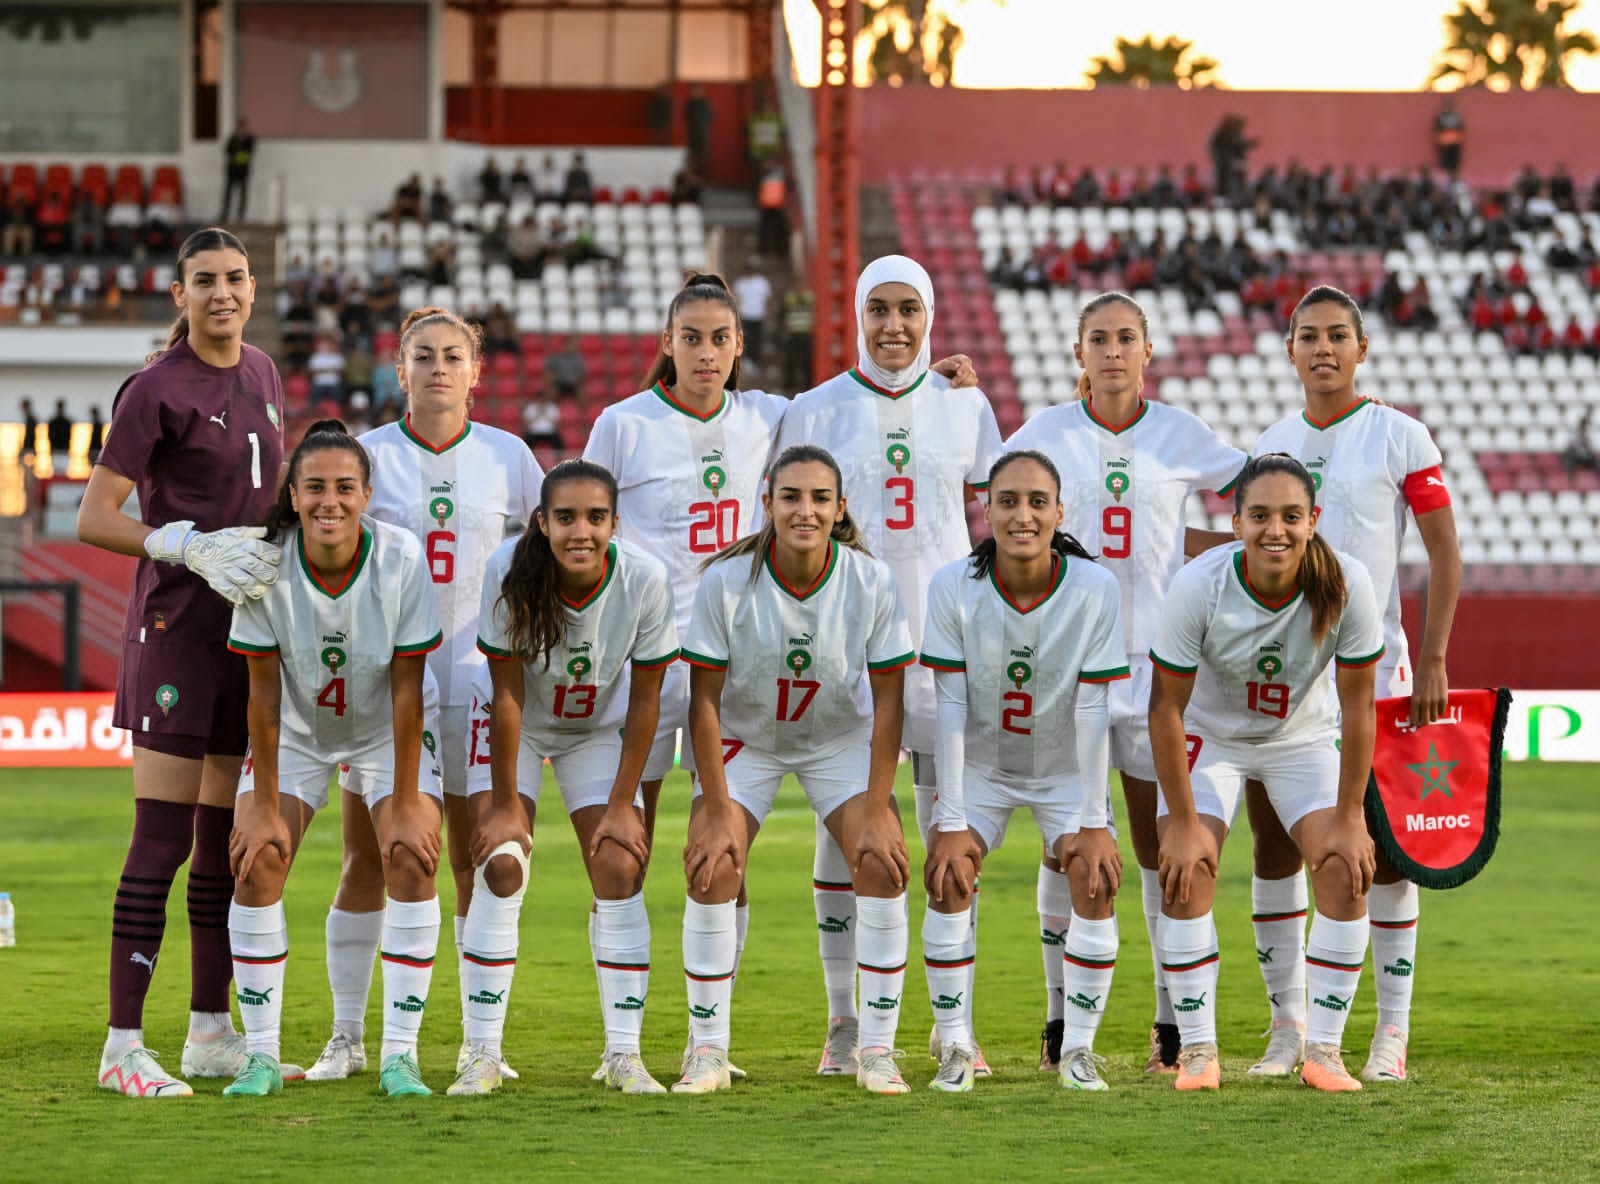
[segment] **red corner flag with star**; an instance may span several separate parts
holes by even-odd
[[[1373,835],[1394,867],[1419,886],[1435,889],[1455,888],[1473,878],[1493,854],[1499,831],[1503,735],[1512,694],[1506,688],[1450,692],[1447,713],[1433,724],[1413,729],[1409,721],[1410,699],[1392,698],[1377,700],[1377,739],[1365,806]]]

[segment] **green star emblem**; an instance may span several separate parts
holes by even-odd
[[[1430,743],[1428,758],[1425,762],[1406,764],[1406,768],[1420,776],[1423,782],[1421,800],[1425,800],[1435,791],[1444,793],[1446,797],[1454,798],[1448,784],[1448,774],[1461,762],[1441,760],[1438,756],[1435,745]]]

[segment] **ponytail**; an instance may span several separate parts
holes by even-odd
[[[1312,634],[1314,644],[1319,645],[1340,618],[1346,601],[1347,590],[1342,567],[1330,545],[1319,534],[1313,534],[1300,561],[1296,577],[1300,590],[1312,612]]]
[[[758,577],[763,561],[775,543],[776,533],[773,518],[769,512],[762,526],[756,533],[742,537],[711,556],[701,564],[701,571],[709,569],[713,564],[748,554],[751,558],[750,578],[752,582]],[[767,487],[771,489],[780,470],[795,464],[812,462],[824,464],[834,473],[836,491],[842,497],[842,474],[836,461],[825,449],[814,445],[804,444],[789,447],[783,451],[767,472]],[[830,531],[830,538],[837,544],[871,555],[860,529],[848,510],[840,510]]]
[[[564,640],[568,622],[566,608],[560,592],[560,568],[545,532],[537,521],[528,525],[515,547],[500,589],[500,600],[506,607],[508,647],[523,663],[543,658],[543,669],[548,670],[551,651]],[[553,491],[568,483],[593,480],[607,489],[613,516],[617,507],[618,490],[614,476],[605,467],[581,458],[559,462],[546,474],[537,511],[537,519],[546,521]]]
[[[736,332],[743,338],[743,326],[737,305],[724,278],[718,274],[689,272],[685,276],[684,285],[671,301],[667,313],[664,336],[670,335],[680,311],[687,304],[705,302],[721,304],[732,313]],[[656,358],[644,376],[640,389],[649,391],[658,381],[670,389],[677,385],[678,379],[674,360],[663,348],[658,339]],[[736,356],[724,385],[727,390],[738,390],[741,358]]]
[[[309,454],[324,450],[345,450],[357,456],[361,467],[364,488],[371,489],[371,460],[364,447],[350,435],[346,426],[341,420],[331,418],[314,421],[290,457],[286,475],[263,523],[267,541],[274,542],[290,527],[298,524],[300,518],[292,503],[292,490],[297,480],[302,461]]]

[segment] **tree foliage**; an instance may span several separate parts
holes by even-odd
[[[949,3],[938,0],[860,0],[862,15],[862,54],[870,80],[895,85],[950,85],[955,57],[965,40],[965,31],[953,19]],[[990,0],[1002,6],[1006,0]]]
[[[1578,6],[1578,0],[1460,0],[1457,10],[1445,16],[1446,40],[1427,83],[1453,82],[1463,87],[1482,86],[1498,90],[1570,87],[1565,72],[1568,60],[1576,55],[1600,52],[1600,44],[1588,30],[1571,31],[1564,24]]]
[[[1170,36],[1158,43],[1147,33],[1140,41],[1118,37],[1112,55],[1094,57],[1085,76],[1091,86],[1112,85],[1131,85],[1142,89],[1154,86],[1177,86],[1184,89],[1208,86],[1219,65],[1214,59],[1192,54],[1193,42]]]

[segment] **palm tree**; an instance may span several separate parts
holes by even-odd
[[[1600,44],[1588,30],[1567,31],[1562,27],[1578,5],[1578,0],[1460,0],[1458,9],[1446,16],[1447,40],[1428,79],[1429,86],[1450,79],[1462,87],[1483,86],[1498,90],[1569,87],[1565,65],[1571,55],[1600,53]]]
[[[1137,43],[1120,37],[1116,40],[1112,56],[1096,56],[1085,76],[1090,85],[1130,85],[1142,88],[1174,85],[1186,89],[1210,85],[1218,64],[1215,60],[1200,56],[1189,57],[1194,43],[1172,36],[1157,44],[1151,35],[1147,34]]]
[[[955,56],[965,39],[964,29],[952,19],[949,0],[862,0],[862,34],[871,81],[900,85],[950,85]],[[989,0],[1002,6],[1006,0]]]

